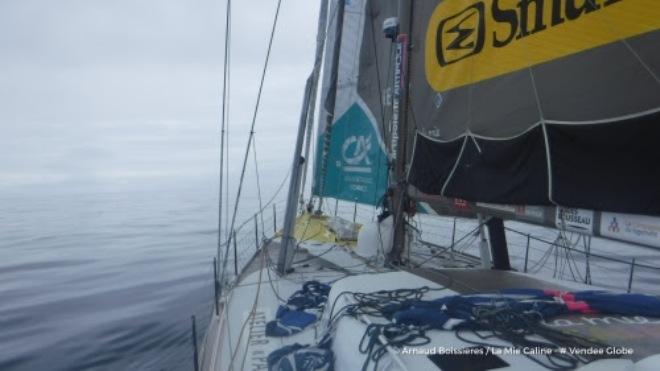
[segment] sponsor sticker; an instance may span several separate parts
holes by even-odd
[[[455,197],[453,201],[455,207],[461,209],[467,209],[468,207],[468,201],[462,199],[456,198]]]
[[[499,204],[494,204],[488,203],[478,202],[475,204],[479,207],[505,212],[515,214],[516,212],[516,206],[511,205]]]
[[[518,208],[522,209],[518,212],[518,214],[531,218],[541,220],[544,218],[544,208],[540,206],[521,206]]]
[[[585,234],[593,234],[594,212],[590,210],[571,208],[556,207],[556,224],[557,228],[569,231],[582,233]]]
[[[584,1],[534,0],[444,0],[438,4],[429,19],[425,43],[425,69],[428,82],[438,93],[571,55],[620,40],[660,29],[660,0],[596,0]]]
[[[391,134],[391,141],[390,148],[392,161],[396,159],[398,154],[399,132],[400,108],[402,91],[405,81],[404,70],[407,56],[408,38],[408,34],[400,34],[398,38],[396,45],[394,79],[393,98],[392,111]]]
[[[603,212],[601,216],[600,233],[603,236],[625,241],[660,247],[660,218],[639,215],[623,214]]]
[[[499,204],[495,204],[478,202],[476,204],[477,206],[493,210],[514,214],[518,216],[530,218],[531,219],[542,220],[544,216],[544,211],[543,207],[537,206],[513,205]]]

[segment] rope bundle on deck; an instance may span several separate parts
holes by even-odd
[[[320,368],[293,368],[297,370],[332,370],[332,338],[340,319],[345,316],[356,318],[367,326],[359,345],[359,352],[367,356],[361,368],[365,371],[373,364],[373,370],[377,369],[380,360],[389,350],[423,346],[430,343],[431,339],[427,332],[431,330],[453,330],[457,338],[467,343],[484,347],[542,348],[548,351],[538,355],[522,352],[530,360],[550,370],[569,370],[603,357],[611,358],[613,355],[581,355],[561,351],[561,347],[594,348],[606,348],[607,344],[554,330],[544,325],[544,321],[563,315],[572,314],[634,315],[660,318],[660,298],[641,294],[620,294],[603,291],[588,291],[564,292],[553,290],[523,289],[508,289],[495,293],[453,295],[431,300],[423,299],[427,293],[444,289],[424,287],[409,289],[383,290],[370,293],[344,291],[335,297],[328,316],[328,323],[319,343],[312,347],[303,346],[285,347],[293,354],[302,351],[300,357],[312,355]],[[305,299],[310,292],[323,292],[327,301],[329,286],[313,286],[322,284],[315,283],[310,286],[306,285],[289,300],[295,302],[300,298],[300,305],[315,307],[316,299]],[[347,297],[347,304],[335,310],[340,297]],[[372,323],[368,318],[378,319],[378,323]]]
[[[387,347],[399,348],[425,345],[431,341],[425,332],[432,330],[453,330],[458,338],[470,344],[499,348],[503,347],[502,340],[516,348],[542,348],[550,351],[539,356],[523,353],[532,361],[550,370],[568,370],[596,359],[600,356],[589,357],[562,352],[560,347],[607,348],[606,344],[553,330],[543,325],[542,322],[561,315],[578,314],[639,315],[660,318],[660,298],[637,294],[618,294],[601,291],[562,292],[554,290],[520,289],[510,289],[492,294],[455,295],[433,300],[421,300],[418,295],[429,288],[421,288],[416,290],[394,290],[390,292],[381,291],[371,294],[351,293],[356,303],[346,305],[333,318],[332,324],[339,316],[364,314],[389,319],[392,323],[368,325],[360,345],[360,352],[368,355],[361,369],[366,370],[372,361],[375,370]],[[465,337],[466,333],[473,334],[472,339]],[[492,343],[497,338],[501,343]]]

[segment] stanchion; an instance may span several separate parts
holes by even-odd
[[[213,280],[214,288],[214,296],[215,300],[214,303],[215,311],[216,315],[219,315],[219,310],[218,306],[219,298],[218,288],[219,288],[218,278],[217,267],[217,260],[215,257],[213,263],[214,276]]]
[[[256,250],[259,250],[260,246],[259,240],[258,229],[258,225],[257,214],[255,214],[254,218],[255,236],[255,246]]]
[[[630,293],[631,291],[633,279],[634,272],[636,261],[635,257],[634,259],[633,257],[631,264],[630,272],[629,276],[628,287],[627,292]]]
[[[194,355],[193,353],[194,369],[195,371],[199,371],[199,362],[198,355],[197,340],[196,327],[196,323],[195,316],[191,316],[192,326],[192,339],[193,349]]]
[[[524,267],[524,273],[527,273],[528,269],[528,261],[530,245],[530,236],[531,235],[527,234],[527,241],[525,254]]]
[[[277,217],[276,204],[273,204],[273,226],[274,230],[273,231],[275,235],[277,232]]]

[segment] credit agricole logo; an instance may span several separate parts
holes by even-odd
[[[441,92],[515,71],[641,34],[660,29],[660,0],[443,0],[437,5],[429,20],[425,44],[425,65],[427,80],[435,90]]]

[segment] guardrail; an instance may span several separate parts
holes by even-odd
[[[517,270],[528,273],[538,273],[555,278],[595,285],[631,292],[636,288],[645,291],[656,291],[660,295],[660,266],[640,262],[638,257],[616,257],[597,252],[589,247],[593,244],[597,251],[598,246],[603,240],[586,236],[588,245],[583,249],[579,249],[573,244],[559,238],[561,231],[536,226],[530,227],[532,232],[514,228],[507,222],[506,230],[512,266]],[[235,230],[236,236],[232,242],[230,258],[232,269],[225,278],[229,284],[241,271],[267,239],[278,232],[278,220],[283,222],[285,201],[280,200],[266,206],[257,213],[246,219]],[[421,231],[424,240],[446,246],[453,252],[477,255],[478,238],[461,238],[473,232],[477,224],[476,220],[452,217],[418,215],[410,221]],[[326,215],[336,215],[348,220],[363,223],[375,220],[377,215],[374,207],[347,201],[326,199],[323,210]],[[552,238],[544,238],[534,233],[540,231]]]
[[[256,213],[248,217],[231,232],[232,235],[229,247],[226,241],[220,245],[221,256],[217,263],[218,269],[216,278],[218,290],[221,291],[233,285],[241,272],[267,240],[278,234],[278,220],[284,221],[285,200],[280,200],[269,203]],[[226,263],[221,260],[225,253],[228,259]],[[223,239],[226,239],[228,235],[223,230]],[[228,267],[223,271],[222,266]]]
[[[630,253],[628,257],[608,255],[597,250],[606,244],[620,244],[594,237],[570,233],[543,227],[534,226],[528,231],[510,226],[520,223],[507,223],[506,230],[512,266],[517,270],[527,273],[537,273],[555,278],[630,292],[636,289],[647,293],[660,294],[660,266],[640,262],[641,257]],[[441,245],[453,246],[458,252],[477,252],[476,239],[455,247],[453,243],[467,234],[475,233],[474,229],[477,225],[476,220],[450,217],[417,216],[416,222],[425,239]],[[636,247],[643,251],[658,255],[660,261],[660,253],[644,247]],[[537,235],[538,233],[555,238],[544,238]],[[583,249],[575,248],[580,244]],[[621,242],[620,246],[626,246]]]

